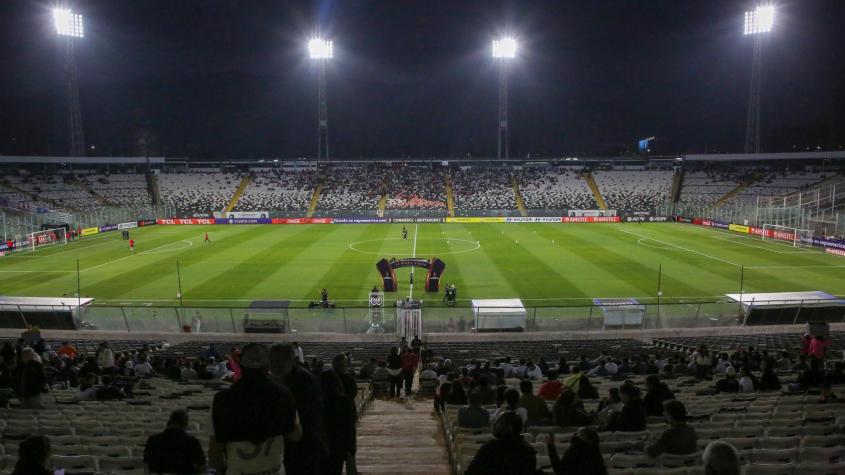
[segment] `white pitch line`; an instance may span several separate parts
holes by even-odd
[[[622,229],[621,227],[617,227],[617,231],[618,230],[624,233],[636,236],[640,238],[648,239],[652,241],[661,243],[679,249],[683,251],[689,252],[708,258],[715,260],[737,267],[742,267],[742,265],[717,257],[713,256],[691,249],[685,248],[685,247],[645,236],[632,232]]]
[[[418,224],[415,224],[415,229],[413,245],[412,258],[416,257],[417,238],[418,234]],[[412,299],[413,293],[413,285],[414,287],[413,279],[415,267],[411,267],[411,281],[409,291],[409,299]]]
[[[735,244],[751,247],[774,253],[783,254],[814,254],[818,252],[809,250],[798,250],[784,251],[772,249],[766,246],[763,246],[751,243],[741,242],[737,239],[733,239],[729,236],[711,236],[711,238],[720,240]],[[748,238],[745,236],[737,235],[738,238]]]

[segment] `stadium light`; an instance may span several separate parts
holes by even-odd
[[[764,6],[758,6],[755,10],[745,12],[744,23],[744,35],[750,35],[770,32],[773,26],[775,13],[775,8],[769,4]]]
[[[508,59],[515,58],[517,50],[517,41],[513,38],[506,37],[497,40],[493,40],[492,45],[492,54],[493,58],[497,58]]]
[[[310,40],[308,43],[308,48],[310,59],[331,59],[333,56],[333,41],[316,38]]]
[[[81,14],[73,13],[70,9],[56,8],[53,11],[54,24],[58,35],[80,38],[84,37],[84,31],[83,18]]]

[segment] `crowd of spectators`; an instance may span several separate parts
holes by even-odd
[[[516,209],[516,200],[511,182],[510,170],[505,168],[482,168],[474,167],[466,169],[461,168],[453,170],[452,174],[453,192],[456,207],[460,210],[477,210]]]

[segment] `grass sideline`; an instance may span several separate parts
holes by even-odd
[[[374,263],[381,257],[412,257],[416,243],[416,257],[438,257],[447,262],[442,284],[453,282],[458,286],[459,305],[467,306],[472,298],[522,298],[526,306],[588,305],[596,297],[637,298],[647,303],[657,299],[658,267],[662,266],[661,285],[663,302],[710,301],[740,290],[740,275],[744,266],[744,292],[767,292],[820,290],[841,295],[845,285],[845,259],[813,250],[715,229],[675,223],[575,224],[546,223],[454,224],[408,224],[408,240],[401,239],[402,224],[153,226],[130,231],[137,247],[133,256],[118,232],[87,237],[72,243],[0,257],[0,287],[3,295],[57,297],[77,294],[77,258],[82,295],[94,297],[99,305],[178,306],[177,258],[179,265],[185,307],[242,307],[257,299],[290,300],[295,307],[316,299],[324,286],[339,306],[365,306],[369,289],[381,283]],[[421,275],[417,272],[413,297],[426,299],[426,306],[439,305],[443,294],[425,294]],[[409,295],[409,269],[399,269],[397,298]],[[211,245],[203,245],[203,233],[209,232]]]

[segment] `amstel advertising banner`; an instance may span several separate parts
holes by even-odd
[[[605,223],[620,222],[622,217],[616,216],[579,216],[581,217],[575,216],[571,217],[567,216],[561,218],[563,223]]]
[[[87,236],[97,234],[101,231],[99,227],[88,227],[90,228],[85,228],[81,229],[80,234],[82,236]]]
[[[825,248],[825,252],[827,253],[845,257],[845,250],[841,249],[832,248],[828,247],[829,248]]]
[[[449,223],[502,223],[506,222],[506,217],[446,217],[446,222]]]

